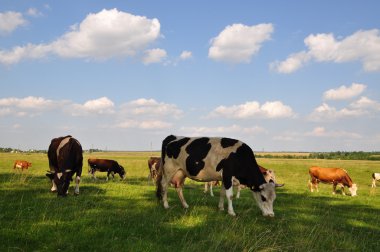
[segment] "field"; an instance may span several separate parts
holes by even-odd
[[[234,207],[238,217],[232,217],[217,208],[219,187],[215,189],[216,197],[204,194],[202,184],[187,180],[184,191],[185,196],[190,206],[188,210],[183,210],[174,189],[170,188],[169,195],[170,210],[164,210],[155,197],[155,187],[147,178],[148,173],[147,160],[150,155],[158,155],[158,153],[130,152],[84,153],[84,160],[91,156],[114,159],[126,168],[128,178],[122,182],[118,176],[113,180],[105,182],[106,175],[97,173],[98,180],[92,180],[87,173],[87,163],[84,164],[79,196],[73,196],[73,186],[67,198],[59,198],[49,191],[51,184],[44,175],[48,167],[46,154],[12,154],[0,153],[0,251],[380,251],[380,187],[371,190],[371,172],[380,172],[380,162],[376,161],[308,160],[288,159],[257,159],[264,167],[274,169],[279,183],[285,183],[285,187],[277,189],[277,197],[274,207],[276,218],[263,218],[248,189],[242,190],[241,198],[234,200]],[[358,187],[358,197],[353,197],[331,194],[332,186],[321,184],[319,193],[310,193],[307,188],[308,175],[307,170],[312,165],[331,167],[341,167],[347,170]],[[17,159],[23,159],[34,163],[30,169],[22,173],[13,170],[13,162]]]

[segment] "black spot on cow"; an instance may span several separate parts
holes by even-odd
[[[185,137],[187,138],[178,139],[180,140],[173,141],[169,143],[166,149],[167,156],[174,159],[178,158],[179,154],[181,150],[181,147],[185,145],[190,139],[191,138]]]
[[[238,141],[239,140],[228,138],[222,138],[221,141],[221,146],[224,148],[230,147],[235,145]]]
[[[253,152],[249,146],[243,143],[236,151],[231,153],[228,157],[220,161],[216,168],[217,172],[223,169],[223,183],[226,189],[229,189],[232,185],[231,179],[233,175],[243,185],[245,185],[255,191],[259,191],[258,186],[254,187],[254,185],[260,185],[266,182],[260,170],[254,156]]]
[[[209,142],[210,139],[206,137],[202,137],[204,138],[198,138],[193,141],[186,147],[186,151],[189,155],[187,159],[186,160],[186,168],[189,173],[191,176],[195,176],[204,168],[205,164],[203,160],[207,155],[209,152],[211,148],[211,144]]]

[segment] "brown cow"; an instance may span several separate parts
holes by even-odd
[[[32,163],[26,161],[20,160],[16,160],[14,163],[14,167],[13,167],[14,169],[18,168],[19,169],[21,168],[22,170],[27,169],[32,166]]]
[[[352,179],[349,177],[348,173],[344,169],[338,168],[323,168],[314,166],[309,168],[309,173],[311,178],[309,181],[309,187],[311,192],[313,192],[313,186],[318,192],[318,183],[320,182],[324,183],[333,184],[333,194],[335,194],[337,185],[341,186],[342,190],[342,194],[345,195],[344,186],[348,187],[352,197],[357,195],[357,185],[353,183]]]
[[[150,157],[148,161],[148,165],[150,174],[149,173],[148,179],[152,179],[154,183],[156,182],[159,168],[160,167],[161,159],[160,157]]]

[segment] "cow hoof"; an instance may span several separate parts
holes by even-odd
[[[189,205],[185,203],[183,206],[186,210],[187,209],[189,208]]]
[[[236,217],[236,215],[234,211],[228,211],[228,214],[234,217]]]

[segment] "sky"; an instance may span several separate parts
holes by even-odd
[[[0,9],[0,147],[46,150],[52,138],[70,134],[81,142],[84,149],[96,148],[110,150],[148,151],[160,149],[162,140],[170,134],[185,136],[213,136],[236,138],[246,143],[255,151],[380,151],[380,1],[354,1],[346,0],[326,1],[271,0],[265,1],[172,1],[168,0],[146,1],[89,1],[25,1],[1,0]]]

